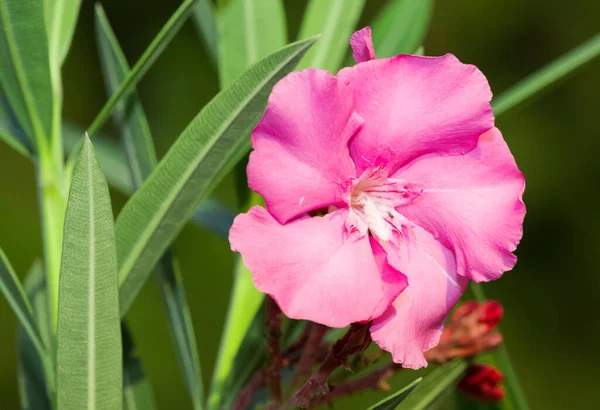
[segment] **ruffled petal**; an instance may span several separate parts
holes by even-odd
[[[433,154],[422,157],[397,172],[396,176],[422,184],[424,188],[419,199],[397,209],[402,215],[430,232],[455,253],[458,272],[476,281],[487,281],[496,279],[516,264],[516,257],[512,254],[521,238],[525,207],[522,197],[525,186],[524,176],[519,170],[499,130],[494,128],[480,137],[478,147],[464,156],[442,156]]]
[[[368,237],[355,235],[349,237],[343,228],[348,211],[340,210],[322,217],[302,217],[282,226],[263,208],[254,206],[249,212],[236,217],[230,232],[230,241],[232,250],[241,252],[246,265],[253,274],[253,281],[257,288],[273,297],[287,316],[294,319],[310,320],[331,327],[344,327],[354,322],[367,321],[381,314],[406,286],[406,278],[386,263],[377,244],[372,248]]]
[[[362,119],[354,112],[352,94],[348,85],[324,70],[310,69],[289,74],[274,87],[265,114],[252,133],[252,151],[247,171],[250,188],[264,197],[268,210],[279,222],[284,223],[308,211],[333,205],[343,206],[344,184],[355,175],[355,168],[348,151],[348,141],[363,124]]]
[[[353,34],[350,40],[350,44],[352,48],[353,52],[353,57],[357,63],[359,63],[375,59],[376,58],[372,40],[372,35],[371,28],[368,26]]]
[[[398,246],[387,244],[388,258],[391,265],[406,275],[408,279],[408,286],[381,317],[375,319],[371,327],[372,340],[383,349],[392,353],[393,360],[407,368],[417,369],[428,365],[423,353],[437,345],[443,330],[443,324],[448,314],[460,298],[469,281],[456,273],[453,253],[435,240],[431,234],[418,227],[412,227],[405,238],[401,239]]]
[[[494,119],[490,103],[492,94],[486,78],[475,66],[462,64],[451,54],[440,57],[423,57],[408,55],[400,55],[392,58],[372,60],[341,70],[337,77],[349,81],[354,92],[355,110],[365,121],[363,128],[352,141],[350,149],[359,175],[367,168],[378,163],[388,164],[392,170],[406,164],[422,155],[430,153],[451,154],[463,154],[475,148],[479,136],[494,126]]]

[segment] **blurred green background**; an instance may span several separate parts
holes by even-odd
[[[600,163],[600,129],[596,124],[600,102],[600,58],[585,67],[539,99],[506,114],[497,122],[528,181],[525,199],[528,209],[518,266],[498,281],[485,287],[489,295],[502,301],[506,310],[502,331],[533,409],[580,409],[595,407],[600,356],[596,351],[600,330],[597,314],[600,304],[600,218],[598,214]],[[456,54],[463,62],[476,64],[486,75],[497,95],[520,79],[597,33],[600,28],[600,1],[579,0],[566,3],[561,0],[439,0],[425,45],[426,55]],[[193,26],[189,21],[137,88],[149,119],[159,152],[163,154],[187,123],[218,90],[218,80]],[[232,281],[232,255],[226,243],[210,233],[190,226],[183,231],[176,243],[193,316],[206,386],[212,372]],[[34,173],[30,162],[0,142],[0,244],[21,276],[42,253]],[[151,279],[127,316],[157,398],[159,408],[191,409],[173,353],[158,289]],[[65,98],[64,117],[71,122],[88,126],[106,99],[93,32],[93,1],[84,0],[72,49],[63,70]],[[136,60],[180,2],[176,0],[104,0],[104,9],[131,64]],[[5,301],[0,299],[0,410],[18,409],[15,362],[16,320]],[[289,38],[295,38],[306,1],[287,0]],[[340,404],[337,408],[358,409],[377,400],[377,394],[370,393]],[[236,201],[230,177],[218,189],[217,195],[233,207]],[[366,25],[385,1],[368,0],[360,25]],[[124,204],[125,197],[113,192],[115,212]],[[393,379],[392,384],[399,387],[404,381]],[[109,125],[106,133],[118,135]]]

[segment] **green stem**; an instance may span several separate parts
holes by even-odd
[[[66,206],[66,197],[61,133],[59,120],[55,120],[53,127],[53,136],[50,143],[40,143],[39,147],[37,168],[38,184],[43,232],[44,251],[51,317],[54,331],[56,331],[57,321],[59,278],[61,261],[64,221]]]

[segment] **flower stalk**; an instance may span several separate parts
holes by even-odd
[[[282,395],[281,390],[280,373],[282,366],[282,361],[280,349],[281,337],[281,310],[275,301],[268,295],[265,301],[266,305],[267,325],[267,336],[269,357],[265,374],[270,404],[268,408],[276,408],[281,402]]]
[[[296,394],[291,399],[289,408],[296,406],[305,409],[309,408],[314,401],[319,399],[329,393],[329,388],[327,384],[327,380],[331,373],[340,366],[348,367],[348,360],[349,356],[363,351],[371,344],[371,337],[369,329],[370,323],[364,324],[354,323],[343,337],[334,344],[324,361],[316,372],[312,374],[308,380]]]

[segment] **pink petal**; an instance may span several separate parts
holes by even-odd
[[[376,318],[383,314],[387,310],[390,305],[407,286],[408,282],[407,277],[394,268],[388,261],[388,255],[387,253],[374,237],[370,236],[369,239],[376,263],[381,274],[381,279],[384,283],[383,290],[384,296],[378,306],[373,313],[372,318]]]
[[[269,211],[279,222],[284,223],[308,211],[333,205],[343,206],[344,183],[355,176],[355,168],[348,151],[348,141],[362,125],[363,121],[353,110],[352,94],[349,86],[326,71],[313,69],[289,74],[274,87],[265,114],[251,135],[253,149],[247,171],[250,188],[263,196]]]
[[[402,215],[432,233],[447,247],[455,252],[458,272],[476,281],[487,281],[496,279],[515,265],[516,257],[512,254],[521,238],[525,208],[522,198],[525,181],[498,129],[494,128],[480,137],[478,147],[467,155],[450,157],[432,154],[420,158],[397,172],[396,176],[424,184],[424,189],[419,199],[405,206],[397,208]]]
[[[435,240],[431,234],[418,227],[412,227],[407,238],[401,239],[398,249],[389,244],[388,259],[393,267],[404,273],[408,278],[408,286],[398,297],[382,316],[374,320],[371,330],[373,340],[383,349],[391,352],[394,361],[408,368],[416,369],[428,365],[423,353],[437,345],[441,336],[445,319],[460,298],[468,283],[468,279],[456,274],[453,253]]]
[[[248,213],[239,215],[235,220],[230,232],[230,242],[233,250],[241,253],[247,266],[252,273],[254,283],[260,291],[270,294],[289,318],[309,320],[332,327],[344,327],[354,322],[367,321],[381,314],[406,286],[406,278],[388,265],[381,257],[383,251],[377,245],[372,247],[367,236],[347,236],[344,230],[344,224],[347,214],[347,210],[340,210],[322,217],[302,217],[282,226],[263,208],[254,206]]]
[[[494,119],[490,104],[492,94],[486,78],[475,66],[462,64],[451,54],[441,57],[423,57],[408,55],[400,55],[392,58],[372,60],[340,71],[337,77],[349,80],[354,91],[356,112],[365,120],[364,126],[351,143],[351,155],[355,162],[358,175],[375,163],[388,163],[393,170],[426,153],[463,154],[475,148],[479,136],[493,126]]]
[[[353,34],[350,40],[350,44],[352,48],[353,52],[353,57],[357,63],[359,63],[375,59],[376,58],[372,40],[371,28],[368,26]]]

